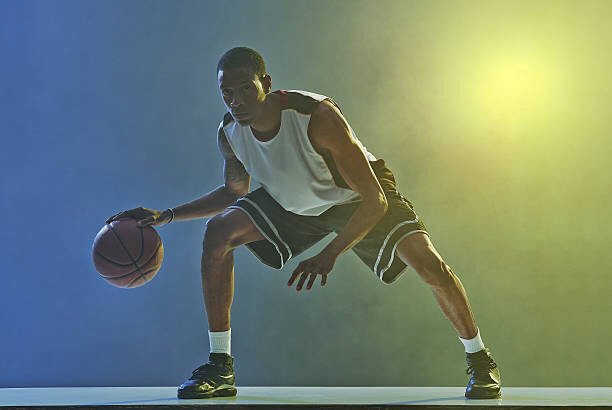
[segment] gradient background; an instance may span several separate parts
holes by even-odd
[[[395,172],[399,187],[428,226],[434,245],[465,285],[484,341],[500,365],[504,386],[610,386],[610,241],[612,94],[611,1],[281,1],[0,1],[0,135],[1,193],[0,382],[1,387],[74,386],[177,386],[208,358],[209,347],[200,276],[200,258],[206,219],[182,222],[158,228],[165,245],[165,262],[154,281],[136,290],[114,289],[97,276],[91,257],[92,240],[109,215],[138,206],[161,209],[189,202],[222,184],[222,159],[216,145],[216,130],[224,111],[214,72],[219,57],[232,46],[245,45],[262,52],[275,89],[303,89],[334,97],[364,145]],[[411,268],[392,286],[383,285],[351,251],[340,257],[325,289],[297,292],[285,284],[300,258],[278,271],[263,265],[244,246],[236,250],[235,295],[232,312],[232,348],[238,385],[327,386],[466,386],[464,348],[426,285]],[[311,256],[328,240],[303,255]]]

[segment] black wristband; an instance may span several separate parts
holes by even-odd
[[[170,211],[171,215],[171,216],[170,220],[165,224],[168,224],[173,220],[175,216],[174,211],[172,208],[169,208],[166,210]]]

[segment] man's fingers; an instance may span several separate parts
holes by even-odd
[[[110,223],[114,220],[120,215],[124,212],[120,212],[110,217],[106,220],[106,223]]]
[[[310,278],[307,285],[307,289],[310,290],[312,286],[316,279],[317,275],[313,273],[311,273]]]
[[[301,290],[302,287],[305,281],[309,274],[309,272],[304,272],[301,277],[298,283],[297,288],[298,291]]]
[[[139,220],[137,223],[137,225],[142,227],[143,226],[149,225],[152,221],[152,218],[144,218],[146,219]]]
[[[327,274],[323,274],[318,272],[316,266],[312,266],[307,262],[301,262],[296,268],[293,272],[288,282],[288,286],[291,286],[300,275],[301,275],[296,287],[297,292],[301,290],[309,276],[310,277],[306,286],[309,291],[315,282],[318,275],[322,276],[321,282],[321,286],[325,286],[327,282]]]
[[[293,273],[288,282],[288,286],[291,286],[299,274],[303,271],[302,264],[300,263],[296,268]]]

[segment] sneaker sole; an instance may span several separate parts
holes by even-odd
[[[183,399],[196,399],[218,397],[231,397],[237,395],[237,390],[235,386],[226,386],[228,387],[221,386],[217,389],[212,391],[207,392],[185,391],[178,390],[177,397]]]
[[[502,395],[501,392],[497,392],[499,393],[494,394],[478,393],[470,395],[472,396],[464,395],[468,399],[496,399],[501,398]]]

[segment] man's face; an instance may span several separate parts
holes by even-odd
[[[259,78],[248,68],[238,68],[236,69],[220,70],[218,73],[218,82],[222,97],[228,110],[236,121],[241,125],[248,125],[259,116],[262,110],[266,95],[270,88],[268,84],[269,75]]]

